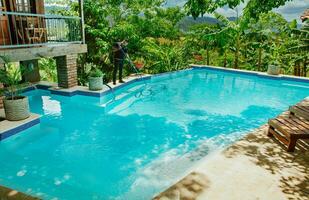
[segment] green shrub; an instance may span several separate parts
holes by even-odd
[[[55,59],[49,58],[43,58],[39,60],[39,64],[40,70],[41,80],[46,81],[53,82],[57,82],[57,70],[56,63]]]
[[[10,99],[14,100],[16,98],[20,95],[21,95],[23,89],[31,85],[29,84],[31,83],[21,83],[22,79],[22,75],[27,72],[31,72],[31,70],[23,66],[24,65],[17,66],[11,63],[6,57],[0,56],[0,57],[4,62],[4,68],[0,68],[0,79],[3,84],[4,84],[4,88],[0,88],[0,96],[4,95],[5,96]]]
[[[92,70],[91,70],[89,74],[89,77],[100,77],[104,76],[103,72],[100,70],[96,68]]]

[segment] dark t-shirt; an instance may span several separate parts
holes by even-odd
[[[123,46],[121,42],[115,42],[113,45],[113,55],[114,59],[119,60],[123,60],[125,57],[127,50],[125,46]]]

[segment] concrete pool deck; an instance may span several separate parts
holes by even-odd
[[[40,115],[32,113],[30,113],[30,117],[26,119],[18,121],[11,121],[5,120],[5,114],[4,109],[0,109],[0,141],[5,139],[20,132],[29,128],[39,123],[40,123]]]
[[[275,139],[267,137],[266,133],[268,126],[265,125],[246,136],[223,151],[211,156],[203,161],[192,169],[192,173],[154,198],[156,200],[201,200],[210,199],[223,200],[227,199],[232,200],[249,200],[253,199],[278,200],[290,199],[309,200],[309,141],[301,140],[297,146],[295,153],[288,153],[285,148]]]

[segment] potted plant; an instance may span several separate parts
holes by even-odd
[[[280,52],[279,54],[280,48],[276,45],[274,44],[272,47],[272,53],[270,57],[271,59],[270,65],[268,67],[267,74],[272,75],[279,75],[281,70],[280,63]]]
[[[21,78],[21,76],[23,72],[24,71],[23,66],[17,67],[8,62],[6,59],[2,58],[5,62],[4,68],[2,70],[0,67],[0,79],[4,86],[1,90],[0,92],[0,96],[5,96],[5,98],[3,99],[5,115],[6,115],[6,119],[10,121],[16,121],[23,120],[29,117],[30,117],[30,113],[28,97],[21,95],[22,89],[28,85],[30,84],[20,84]]]
[[[101,70],[98,69],[98,68],[94,68],[90,71],[89,76],[89,90],[95,91],[100,90],[104,89],[103,88],[103,79],[104,75]]]

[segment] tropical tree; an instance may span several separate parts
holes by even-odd
[[[242,27],[240,22],[241,18],[236,20],[237,21],[231,21],[229,20],[224,16],[217,13],[215,13],[215,17],[221,22],[222,29],[219,34],[221,34],[223,35],[231,41],[227,43],[224,44],[230,44],[230,51],[231,49],[234,53],[234,63],[233,67],[236,69],[240,68],[239,67],[240,53],[242,39],[243,27]]]
[[[108,81],[111,77],[111,73],[113,68],[111,47],[113,42],[126,39],[129,44],[129,54],[133,61],[142,60],[146,65],[142,70],[147,73],[157,73],[185,68],[189,62],[196,62],[203,64],[246,69],[261,71],[265,71],[268,65],[275,61],[280,62],[285,73],[293,73],[297,75],[306,75],[308,59],[308,26],[298,29],[296,21],[288,22],[279,14],[274,13],[269,11],[284,4],[289,0],[276,0],[272,1],[264,0],[188,0],[184,9],[177,7],[168,8],[163,6],[166,0],[100,0],[96,1],[90,0],[85,0],[84,6],[86,29],[86,40],[88,47],[88,55],[80,57],[80,67],[78,68],[80,84],[85,84],[88,70],[83,63],[93,63],[101,69],[106,75]],[[236,8],[241,2],[246,4],[243,14],[234,21],[216,13],[216,9],[225,6]],[[206,13],[214,14],[217,20],[211,24],[200,19],[197,25],[180,31],[180,25],[187,22],[186,27],[190,27],[192,20],[187,18],[182,20],[186,14],[191,15],[195,18]],[[66,15],[78,15],[78,5],[74,1],[64,0],[70,3],[70,9],[54,12]],[[130,73],[132,69],[128,68],[124,73]]]
[[[143,40],[144,44],[142,48],[143,54],[146,61],[146,69],[148,73],[160,73],[169,71],[173,71],[181,69],[186,68],[188,64],[187,61],[187,57],[184,53],[183,45],[178,43],[182,43],[182,41],[174,41],[161,38],[159,39],[147,38]]]
[[[262,71],[266,70],[264,63],[267,63],[264,59],[266,56],[270,57],[270,53],[271,47],[274,47],[273,42],[283,42],[278,40],[282,37],[286,37],[286,35],[280,35],[288,24],[286,20],[279,14],[271,12],[260,15],[258,21],[252,20],[250,22],[246,27],[244,33],[247,41],[250,41],[251,46],[254,50],[257,57],[257,62],[251,63],[254,65],[257,63],[257,70]]]
[[[301,76],[306,76],[307,74],[307,68],[309,57],[309,23],[305,22],[304,26],[300,29],[293,28],[292,31],[290,39],[287,42],[287,49],[288,55],[287,53],[290,62],[294,67],[294,75]],[[303,65],[302,67],[300,66]]]
[[[191,27],[189,34],[188,32],[188,37],[191,39],[187,42],[193,43],[196,46],[198,46],[206,51],[206,64],[209,65],[210,65],[210,52],[215,49],[216,45],[217,47],[216,40],[217,42],[216,35],[212,33],[214,33],[218,31],[218,26],[216,25],[204,24],[202,24]]]
[[[214,13],[218,8],[222,7],[227,6],[232,9],[236,7],[241,3],[244,3],[248,1],[242,0],[187,0],[185,6],[188,15],[192,15],[195,19],[199,16],[203,16],[203,14],[208,13]],[[274,8],[279,8],[277,7],[282,6],[288,1],[292,1],[290,0],[249,0],[244,9],[244,19],[248,19],[252,18],[257,19],[260,14],[269,12],[270,11]]]

